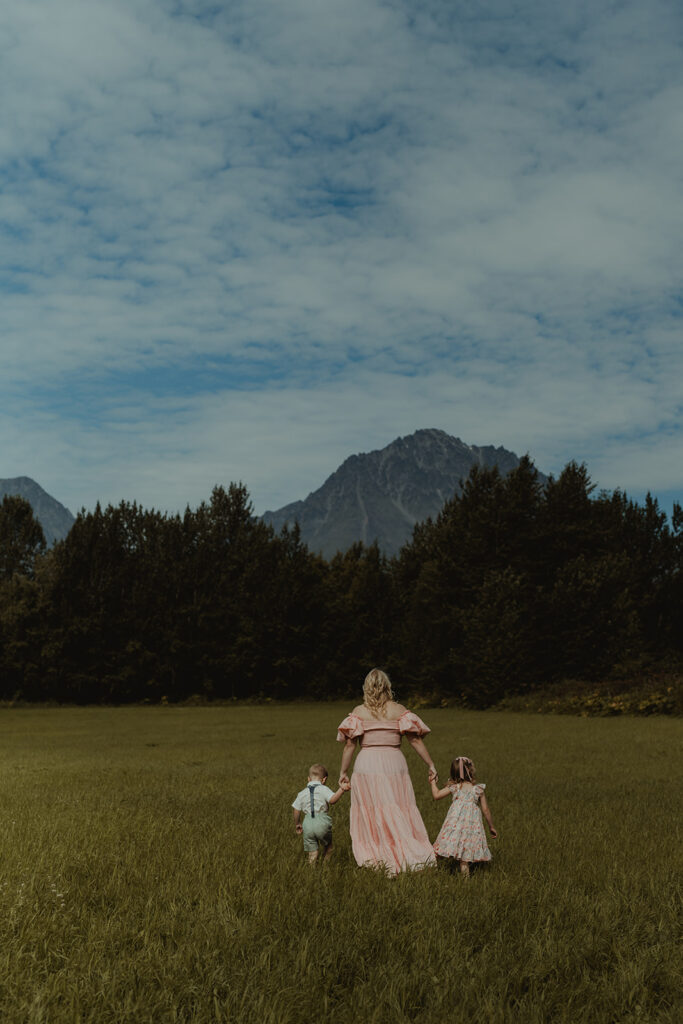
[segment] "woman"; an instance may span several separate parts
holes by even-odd
[[[351,783],[350,830],[354,855],[359,865],[382,866],[391,874],[436,863],[435,855],[416,803],[406,761],[400,749],[403,735],[429,768],[429,780],[438,776],[422,738],[430,730],[416,715],[394,701],[389,677],[379,669],[373,669],[366,677],[363,688],[364,702],[340,723],[337,739],[345,744],[341,760],[340,785],[348,783],[348,771],[357,743],[360,747]]]

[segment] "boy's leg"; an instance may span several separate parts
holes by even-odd
[[[318,858],[319,845],[316,830],[316,825],[315,820],[306,815],[303,822],[303,848],[309,865],[315,865]]]
[[[322,860],[327,861],[330,857],[332,846],[332,822],[330,816],[326,814],[319,814],[315,820],[315,834],[317,841],[318,848],[322,851]]]

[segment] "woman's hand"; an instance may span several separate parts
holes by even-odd
[[[340,788],[345,789],[350,788],[350,781],[346,772],[340,774],[339,780],[339,784]]]
[[[438,772],[433,764],[429,766],[428,781],[436,783],[438,780]]]
[[[347,738],[345,742],[340,767],[339,785],[349,782],[348,772],[356,747],[357,739]]]

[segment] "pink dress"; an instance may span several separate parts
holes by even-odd
[[[461,786],[449,780],[448,787],[453,794],[452,802],[442,827],[434,844],[434,850],[440,857],[450,857],[469,862],[491,861],[491,855],[487,843],[479,801],[486,787],[483,783],[470,786]]]
[[[417,806],[406,760],[400,749],[402,734],[422,736],[431,731],[413,712],[405,712],[398,720],[377,719],[364,720],[351,713],[340,724],[337,739],[342,742],[349,738],[360,740],[360,749],[356,757],[351,783],[350,830],[354,856],[359,866],[382,866],[392,874],[437,863],[434,852]]]

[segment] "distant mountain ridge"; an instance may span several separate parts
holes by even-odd
[[[460,490],[460,481],[466,479],[473,466],[496,467],[505,476],[521,462],[516,454],[502,447],[469,445],[439,429],[421,429],[410,435],[398,438],[383,449],[351,456],[315,491],[302,501],[296,501],[275,511],[266,511],[261,518],[278,530],[285,524],[299,523],[302,539],[311,550],[320,552],[327,558],[359,541],[368,544],[376,540],[385,554],[394,555],[409,540],[415,523],[437,515],[445,502]]]
[[[278,530],[287,523],[299,522],[302,539],[310,549],[330,558],[339,550],[344,551],[358,541],[369,544],[376,540],[385,554],[394,555],[409,540],[415,523],[438,515],[445,502],[460,490],[460,481],[466,479],[474,465],[490,468],[496,465],[503,476],[519,466],[519,456],[503,447],[471,445],[438,429],[421,429],[410,435],[397,438],[383,449],[349,456],[324,483],[304,500],[296,501],[274,511],[266,511],[261,518]],[[44,531],[48,546],[66,537],[75,520],[70,511],[28,476],[0,480],[0,501],[6,495],[18,495],[28,500]],[[542,483],[548,478],[539,473]]]
[[[66,537],[75,520],[73,516],[69,510],[49,494],[31,478],[23,477],[0,479],[0,502],[5,495],[24,497],[30,503],[36,518],[42,526],[48,546]]]

